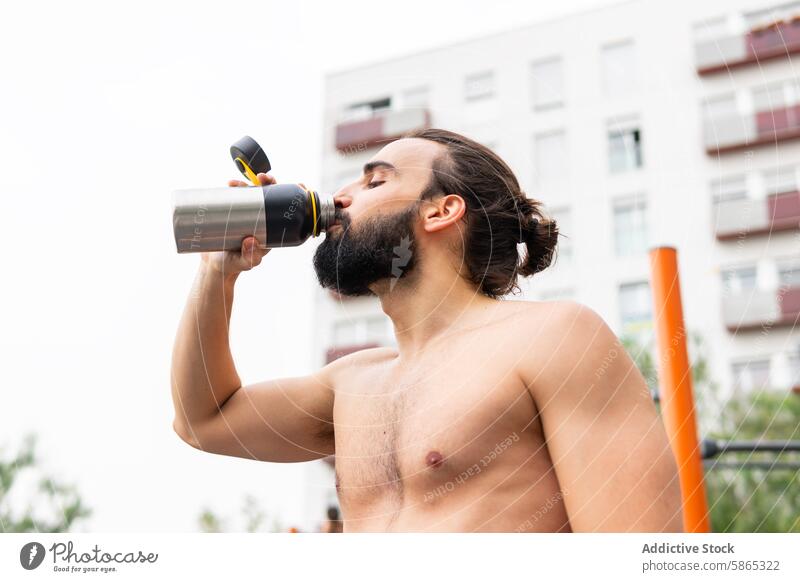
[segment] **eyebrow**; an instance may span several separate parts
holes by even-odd
[[[363,174],[366,175],[373,172],[376,168],[381,168],[398,173],[397,167],[388,162],[379,160],[366,163],[363,168]]]

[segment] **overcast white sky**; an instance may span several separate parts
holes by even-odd
[[[199,257],[177,255],[172,239],[169,194],[175,188],[221,185],[237,174],[226,150],[242,134],[254,135],[268,151],[277,180],[319,183],[323,79],[325,74],[611,3],[603,0],[565,0],[555,3],[520,1],[288,2],[242,0],[210,7],[198,2],[15,2],[0,18],[0,242],[4,251],[0,303],[1,378],[0,445],[13,446],[28,431],[40,434],[40,454],[50,473],[77,485],[94,514],[79,531],[195,531],[199,509],[206,504],[223,514],[238,512],[244,493],[255,493],[271,513],[290,526],[301,516],[303,467],[223,458],[193,451],[174,436],[169,383],[171,344]],[[306,349],[312,328],[310,306],[314,285],[311,243],[298,248],[273,251],[258,270],[244,275],[238,283],[232,326],[232,348],[244,383],[308,372],[313,362]]]

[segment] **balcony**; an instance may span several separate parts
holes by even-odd
[[[347,355],[361,350],[379,347],[380,344],[375,342],[363,344],[346,346],[337,346],[326,349],[325,362],[327,364]]]
[[[773,144],[784,141],[800,138],[800,105],[791,106],[753,113],[705,120],[703,129],[704,139],[704,147],[709,155],[721,154],[762,145]]]
[[[713,213],[715,221],[715,233],[717,240],[722,241],[737,239],[745,237],[769,234],[782,231],[800,230],[800,191],[769,195],[764,199],[739,199],[718,202],[715,206]]]
[[[336,125],[335,138],[335,145],[337,150],[345,154],[363,151],[370,147],[386,143],[400,137],[409,131],[430,127],[430,115],[427,109],[407,109],[405,110],[392,110],[376,112],[371,117],[364,119],[345,121]]]
[[[746,33],[707,41],[695,43],[695,62],[698,74],[704,76],[740,67],[762,63],[769,60],[785,57],[800,52],[800,14],[787,21],[782,20]]]
[[[775,327],[793,327],[800,316],[800,287],[783,287],[773,290],[753,290],[740,295],[724,297],[722,302],[723,312],[723,320],[726,327],[731,333],[764,328],[767,329]]]

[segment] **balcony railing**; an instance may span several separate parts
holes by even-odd
[[[739,295],[723,297],[723,319],[726,327],[730,332],[744,331],[763,328],[768,329],[774,327],[790,327],[796,324],[800,315],[800,286],[789,287],[785,286],[774,290],[753,290]]]
[[[410,131],[430,126],[430,115],[427,109],[409,109],[405,110],[392,110],[379,112],[366,119],[341,122],[336,126],[335,141],[336,149],[343,153],[355,153],[380,144],[384,144],[405,134]]]
[[[800,192],[790,192],[770,195],[763,199],[740,199],[717,202],[714,208],[715,232],[717,240],[723,241],[752,236],[770,234],[776,232],[800,229]]]
[[[718,154],[800,138],[800,105],[786,107],[752,113],[705,120],[703,129],[705,150],[709,154]]]
[[[735,68],[762,63],[768,60],[782,58],[800,52],[800,14],[788,21],[779,21],[762,28],[742,34],[695,43],[695,59],[698,75],[708,75]]]

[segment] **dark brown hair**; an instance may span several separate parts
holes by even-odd
[[[469,271],[465,275],[485,295],[496,298],[518,289],[517,276],[530,276],[550,266],[556,248],[558,233],[556,222],[543,214],[540,202],[527,197],[509,166],[496,154],[484,145],[456,133],[440,129],[430,128],[411,132],[403,137],[429,140],[446,146],[448,152],[434,161],[431,182],[423,193],[421,199],[430,199],[438,194],[459,194],[465,201],[467,208],[465,218],[467,225],[463,259]],[[520,260],[517,245],[520,241],[526,245],[525,256]]]

